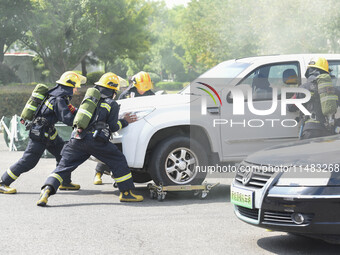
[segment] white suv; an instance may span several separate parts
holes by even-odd
[[[199,77],[178,94],[160,95],[126,99],[117,102],[121,105],[120,113],[135,112],[140,119],[115,134],[113,141],[117,146],[121,148],[133,173],[135,182],[145,182],[151,180],[165,185],[202,183],[207,174],[203,166],[213,166],[225,162],[239,162],[249,154],[269,146],[297,139],[299,130],[298,113],[287,112],[284,116],[280,107],[281,99],[281,88],[289,85],[285,84],[284,73],[296,73],[300,84],[311,57],[323,56],[328,60],[335,85],[340,86],[340,54],[297,54],[295,55],[283,55],[263,56],[231,60],[222,62]],[[239,88],[243,91],[249,89],[252,93],[252,101],[245,94],[241,105],[239,100],[236,109],[236,96],[230,91],[234,88]],[[258,110],[272,109],[274,96],[277,106],[269,115],[253,114]]]

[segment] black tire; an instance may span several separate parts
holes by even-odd
[[[149,173],[145,172],[136,171],[132,170],[131,173],[132,173],[133,181],[136,183],[145,183],[151,181],[152,179]]]
[[[171,185],[201,184],[208,173],[197,170],[196,166],[203,166],[207,164],[208,159],[203,146],[198,142],[186,136],[173,136],[160,142],[153,150],[149,167],[151,177],[156,184]],[[174,172],[167,173],[166,166]],[[178,159],[179,164],[172,159]],[[183,155],[181,151],[186,151]],[[174,170],[175,167],[178,170]],[[181,157],[184,155],[185,158]]]

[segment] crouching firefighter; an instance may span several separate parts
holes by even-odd
[[[311,98],[308,102],[304,104],[306,108],[311,114],[310,116],[300,114],[301,124],[299,135],[300,139],[306,139],[331,135],[335,134],[335,116],[339,102],[338,98],[339,92],[333,85],[327,60],[320,56],[319,58],[310,60],[305,75],[307,82],[301,85],[301,88],[308,89],[311,93]],[[294,105],[288,109],[294,112],[298,108]],[[295,98],[301,98],[305,96],[302,94],[296,94]]]
[[[120,191],[120,201],[125,202],[136,202],[143,201],[143,197],[139,195],[135,195],[132,191],[134,187],[132,176],[124,155],[118,149],[115,145],[109,142],[111,133],[119,130],[118,120],[119,106],[113,97],[119,89],[119,79],[114,73],[105,73],[96,84],[95,88],[99,90],[101,96],[93,113],[88,126],[84,129],[75,128],[73,132],[69,143],[64,148],[62,152],[62,158],[56,169],[50,174],[42,188],[39,201],[37,203],[38,206],[46,206],[49,196],[56,193],[58,187],[69,174],[92,155],[106,164],[112,173]],[[85,119],[90,114],[83,114]]]
[[[142,71],[133,76],[132,79],[133,86],[124,91],[120,96],[119,100],[128,98],[141,97],[154,95],[156,94],[152,91],[153,85],[150,75],[146,72]],[[102,163],[98,163],[96,167],[95,172],[94,185],[102,185],[102,177],[104,173],[109,173],[109,167]],[[120,119],[121,128],[125,127],[136,119],[135,115],[126,114],[123,119]]]
[[[149,73],[142,71],[133,76],[132,79],[133,86],[124,91],[119,97],[119,100],[129,98],[139,97],[144,96],[149,96],[154,95],[156,94],[152,91],[153,87],[153,84],[150,77]]]
[[[61,121],[67,125],[71,126],[77,109],[69,103],[69,101],[73,95],[73,91],[82,84],[86,82],[86,78],[74,72],[68,71],[63,74],[57,82],[56,80],[57,85],[52,89],[47,92],[45,98],[37,108],[32,121],[27,127],[30,130],[29,135],[30,138],[26,149],[21,159],[7,170],[2,176],[0,182],[0,193],[11,194],[16,193],[16,189],[9,187],[10,184],[17,180],[20,175],[31,170],[35,167],[46,148],[55,157],[58,165],[61,159],[61,151],[64,145],[64,142],[57,132],[54,126],[56,122]],[[60,184],[60,189],[65,189],[78,190],[81,186],[71,183],[71,175],[69,173]]]

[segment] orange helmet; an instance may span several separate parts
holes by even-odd
[[[151,89],[153,89],[153,85],[149,74],[147,72],[141,71],[132,77],[132,80],[134,85],[138,90],[147,91]]]

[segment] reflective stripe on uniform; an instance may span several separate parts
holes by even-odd
[[[29,109],[33,111],[36,111],[37,109],[38,108],[30,104],[26,104],[25,107],[25,108]]]
[[[111,110],[111,106],[109,104],[105,103],[101,103],[101,107],[106,108],[109,113]]]
[[[7,174],[14,180],[15,180],[19,177],[18,176],[14,175],[12,171],[9,169],[7,169]]]
[[[118,183],[125,181],[131,178],[132,178],[132,174],[130,173],[126,175],[118,178],[114,178],[115,182]]]
[[[92,116],[92,113],[91,113],[88,111],[84,109],[79,109],[78,111],[84,114],[90,118],[91,120]]]
[[[304,122],[307,123],[319,123],[321,122],[316,120],[310,119]]]
[[[122,124],[119,120],[117,123],[119,125],[119,129],[122,129]]]
[[[322,103],[326,101],[331,100],[337,101],[338,100],[338,96],[334,95],[330,95],[328,96],[324,96],[320,97],[321,104]]]
[[[53,105],[47,100],[46,99],[45,104],[49,109],[53,110]]]
[[[32,93],[32,96],[36,98],[38,98],[42,100],[46,97],[45,96],[41,94],[37,93]]]
[[[63,181],[63,180],[60,175],[56,174],[57,173],[53,173],[49,175],[49,177],[56,178],[60,183],[61,185]]]
[[[322,83],[318,84],[318,88],[321,89],[328,87],[333,87],[333,86],[332,82],[325,82],[327,83]]]
[[[54,134],[50,137],[50,140],[54,140],[56,137],[58,133],[57,130],[56,130]]]

